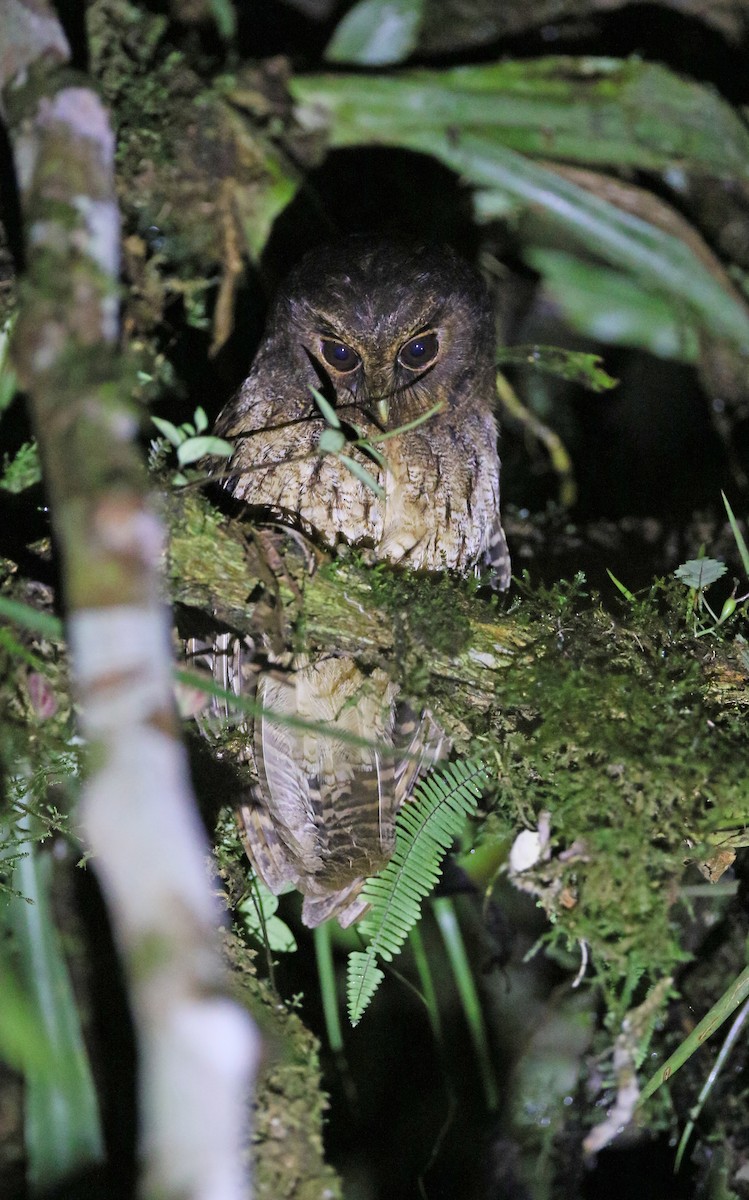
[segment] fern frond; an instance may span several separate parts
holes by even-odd
[[[384,871],[366,881],[361,896],[371,904],[359,930],[370,940],[365,950],[354,952],[349,957],[347,990],[349,1015],[352,1025],[357,1025],[384,975],[377,965],[378,957],[390,962],[400,950],[409,932],[419,920],[423,900],[433,889],[441,873],[444,855],[461,829],[467,817],[475,812],[486,777],[485,765],[477,761],[458,761],[433,772],[416,786],[413,799],[402,808],[396,823],[396,847]]]
[[[349,956],[347,966],[347,991],[349,1015],[353,1026],[357,1024],[384,977],[384,973],[376,964],[376,960],[370,956],[369,951],[352,951]]]

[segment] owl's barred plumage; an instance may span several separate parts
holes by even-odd
[[[371,557],[419,569],[464,571],[486,563],[499,589],[509,586],[509,557],[499,514],[499,463],[495,417],[494,323],[490,301],[480,276],[447,248],[408,247],[391,242],[346,238],[308,254],[291,274],[271,309],[265,335],[247,380],[220,415],[215,431],[235,444],[224,485],[256,515],[292,526],[331,550],[341,541],[362,547]],[[427,712],[419,718],[397,700],[397,687],[381,669],[366,676],[352,660],[332,653],[319,661],[296,660],[291,671],[259,679],[257,695],[266,708],[321,721],[371,739],[372,748],[292,729],[265,718],[254,723],[253,754],[259,782],[253,801],[242,809],[246,844],[256,868],[274,892],[291,882],[305,893],[304,921],[312,925],[334,914],[345,924],[359,916],[363,907],[357,896],[361,878],[378,870],[392,853],[395,815],[414,787],[420,767],[436,759],[443,735]],[[379,495],[336,454],[319,452],[319,439],[328,426],[311,389],[316,388],[333,407],[346,440],[340,449],[378,481]],[[384,464],[353,442],[364,438],[386,457]]]

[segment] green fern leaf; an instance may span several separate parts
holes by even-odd
[[[384,977],[384,973],[370,957],[368,952],[354,951],[349,956],[347,967],[347,990],[349,1013],[358,1012],[359,1016],[355,1019],[351,1017],[352,1025],[356,1024],[371,1000],[380,983]]]
[[[413,798],[400,812],[396,825],[396,845],[392,857],[381,873],[367,880],[361,894],[371,906],[359,929],[369,942],[365,950],[354,952],[349,957],[347,990],[349,1017],[353,1026],[358,1023],[384,975],[377,965],[378,957],[390,962],[400,950],[409,932],[420,919],[422,900],[432,891],[441,873],[444,855],[461,829],[467,816],[475,812],[486,777],[486,768],[478,761],[457,762],[445,766],[418,785]]]

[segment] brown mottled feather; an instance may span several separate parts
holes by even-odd
[[[309,254],[290,277],[272,309],[264,339],[247,380],[219,417],[216,432],[235,441],[226,487],[257,515],[287,524],[332,549],[342,540],[369,550],[373,558],[430,570],[467,570],[481,562],[489,566],[496,587],[509,586],[509,557],[499,514],[499,464],[494,407],[494,337],[491,307],[480,277],[448,249],[423,248],[351,238]],[[381,669],[365,675],[351,658],[333,654],[314,660],[299,657],[288,671],[263,672],[257,683],[257,697],[267,709],[352,732],[376,744],[370,748],[284,726],[264,717],[255,722],[250,748],[259,782],[252,802],[241,809],[247,849],[260,875],[276,893],[290,883],[305,893],[304,920],[312,925],[334,914],[345,924],[364,911],[358,896],[362,878],[380,868],[393,851],[395,816],[412,791],[420,770],[434,761],[444,748],[445,736],[427,712],[418,716],[397,700],[397,687]],[[326,426],[310,389],[319,388],[336,410],[349,443],[344,451],[374,475],[384,492],[380,498],[335,455],[319,453],[318,441]],[[385,466],[381,467],[351,443],[358,435],[375,438],[417,420],[437,403],[442,409],[428,421],[384,440]],[[342,344],[354,368],[341,370],[329,347]],[[423,368],[418,356],[417,342],[427,349]]]

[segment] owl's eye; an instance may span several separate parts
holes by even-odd
[[[413,370],[420,370],[430,365],[436,357],[439,350],[439,341],[436,332],[427,332],[413,338],[402,347],[398,356],[398,361],[407,368]]]
[[[361,359],[357,352],[343,342],[330,339],[323,339],[321,344],[323,357],[327,363],[338,371],[344,373],[352,371],[360,365]]]

